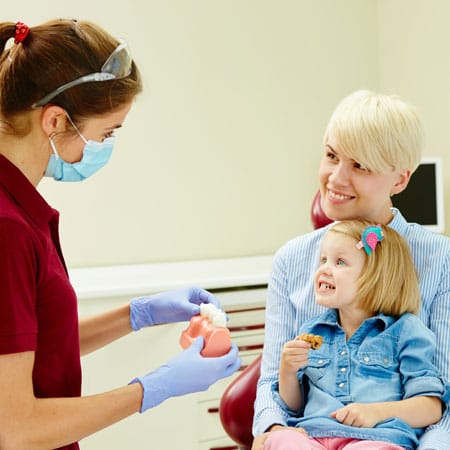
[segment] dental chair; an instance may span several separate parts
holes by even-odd
[[[252,426],[254,411],[254,403],[256,396],[256,387],[260,374],[261,354],[249,365],[245,369],[227,388],[221,398],[219,409],[219,413],[223,428],[232,440],[237,443],[239,450],[250,450],[253,441]],[[325,214],[321,208],[320,199],[320,192],[318,191],[314,197],[311,207],[310,213],[312,225],[316,229],[320,228],[332,222]]]

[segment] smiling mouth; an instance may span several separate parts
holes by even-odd
[[[349,200],[353,199],[355,197],[348,195],[346,195],[335,192],[328,189],[328,195],[331,199],[336,200],[342,201]]]
[[[335,287],[328,283],[322,282],[320,282],[319,285],[319,290],[335,290]]]

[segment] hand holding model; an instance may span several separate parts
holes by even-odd
[[[198,337],[188,349],[173,358],[156,370],[144,376],[133,379],[131,383],[139,382],[142,386],[144,391],[140,412],[144,412],[148,409],[154,407],[170,397],[179,396],[189,393],[197,392],[206,390],[211,385],[220,379],[231,375],[241,366],[241,361],[238,355],[238,349],[236,345],[232,344],[231,349],[225,356],[205,358],[200,355],[204,342],[203,337]]]
[[[200,303],[209,303],[219,307],[219,304],[215,296],[207,291],[197,287],[190,287],[177,290],[160,293],[154,295],[135,298],[130,301],[130,323],[134,331],[137,331],[143,327],[159,324],[186,321],[190,320],[192,316],[200,313]]]
[[[227,339],[222,339],[221,351],[205,354],[206,346],[210,340],[211,330],[207,335],[205,332],[190,336],[183,347],[188,349],[178,355],[162,366],[144,376],[133,379],[131,383],[139,382],[143,388],[143,396],[140,413],[159,404],[170,397],[179,396],[189,393],[203,391],[220,379],[232,375],[241,365],[237,346],[231,343],[229,331],[225,326],[226,316],[220,309],[219,303],[214,295],[205,290],[196,287],[193,287],[136,298],[130,301],[130,323],[135,332],[143,327],[157,324],[186,321],[192,319],[203,318],[200,314],[201,310],[206,311],[213,310],[223,315],[223,320],[220,327],[222,331],[221,336],[226,332]]]

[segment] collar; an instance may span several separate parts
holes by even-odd
[[[55,216],[59,217],[59,213],[49,205],[33,185],[17,167],[4,156],[0,154],[0,184],[9,195],[25,212],[38,226],[47,225]]]
[[[382,313],[380,313],[367,319],[365,319],[363,323],[368,324],[381,325],[382,329],[384,330],[390,326],[396,319],[392,316],[387,315]],[[337,309],[329,309],[322,315],[320,319],[320,323],[325,324],[332,326],[338,326],[338,313]]]
[[[406,234],[408,226],[408,223],[404,217],[398,209],[392,206],[391,211],[393,215],[393,219],[388,224],[389,228],[390,227],[399,233],[399,234],[404,235]]]

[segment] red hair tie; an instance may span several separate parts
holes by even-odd
[[[26,38],[27,38],[29,31],[29,27],[25,24],[22,22],[17,22],[15,27],[15,31],[14,42],[15,44],[22,43],[23,43]]]

